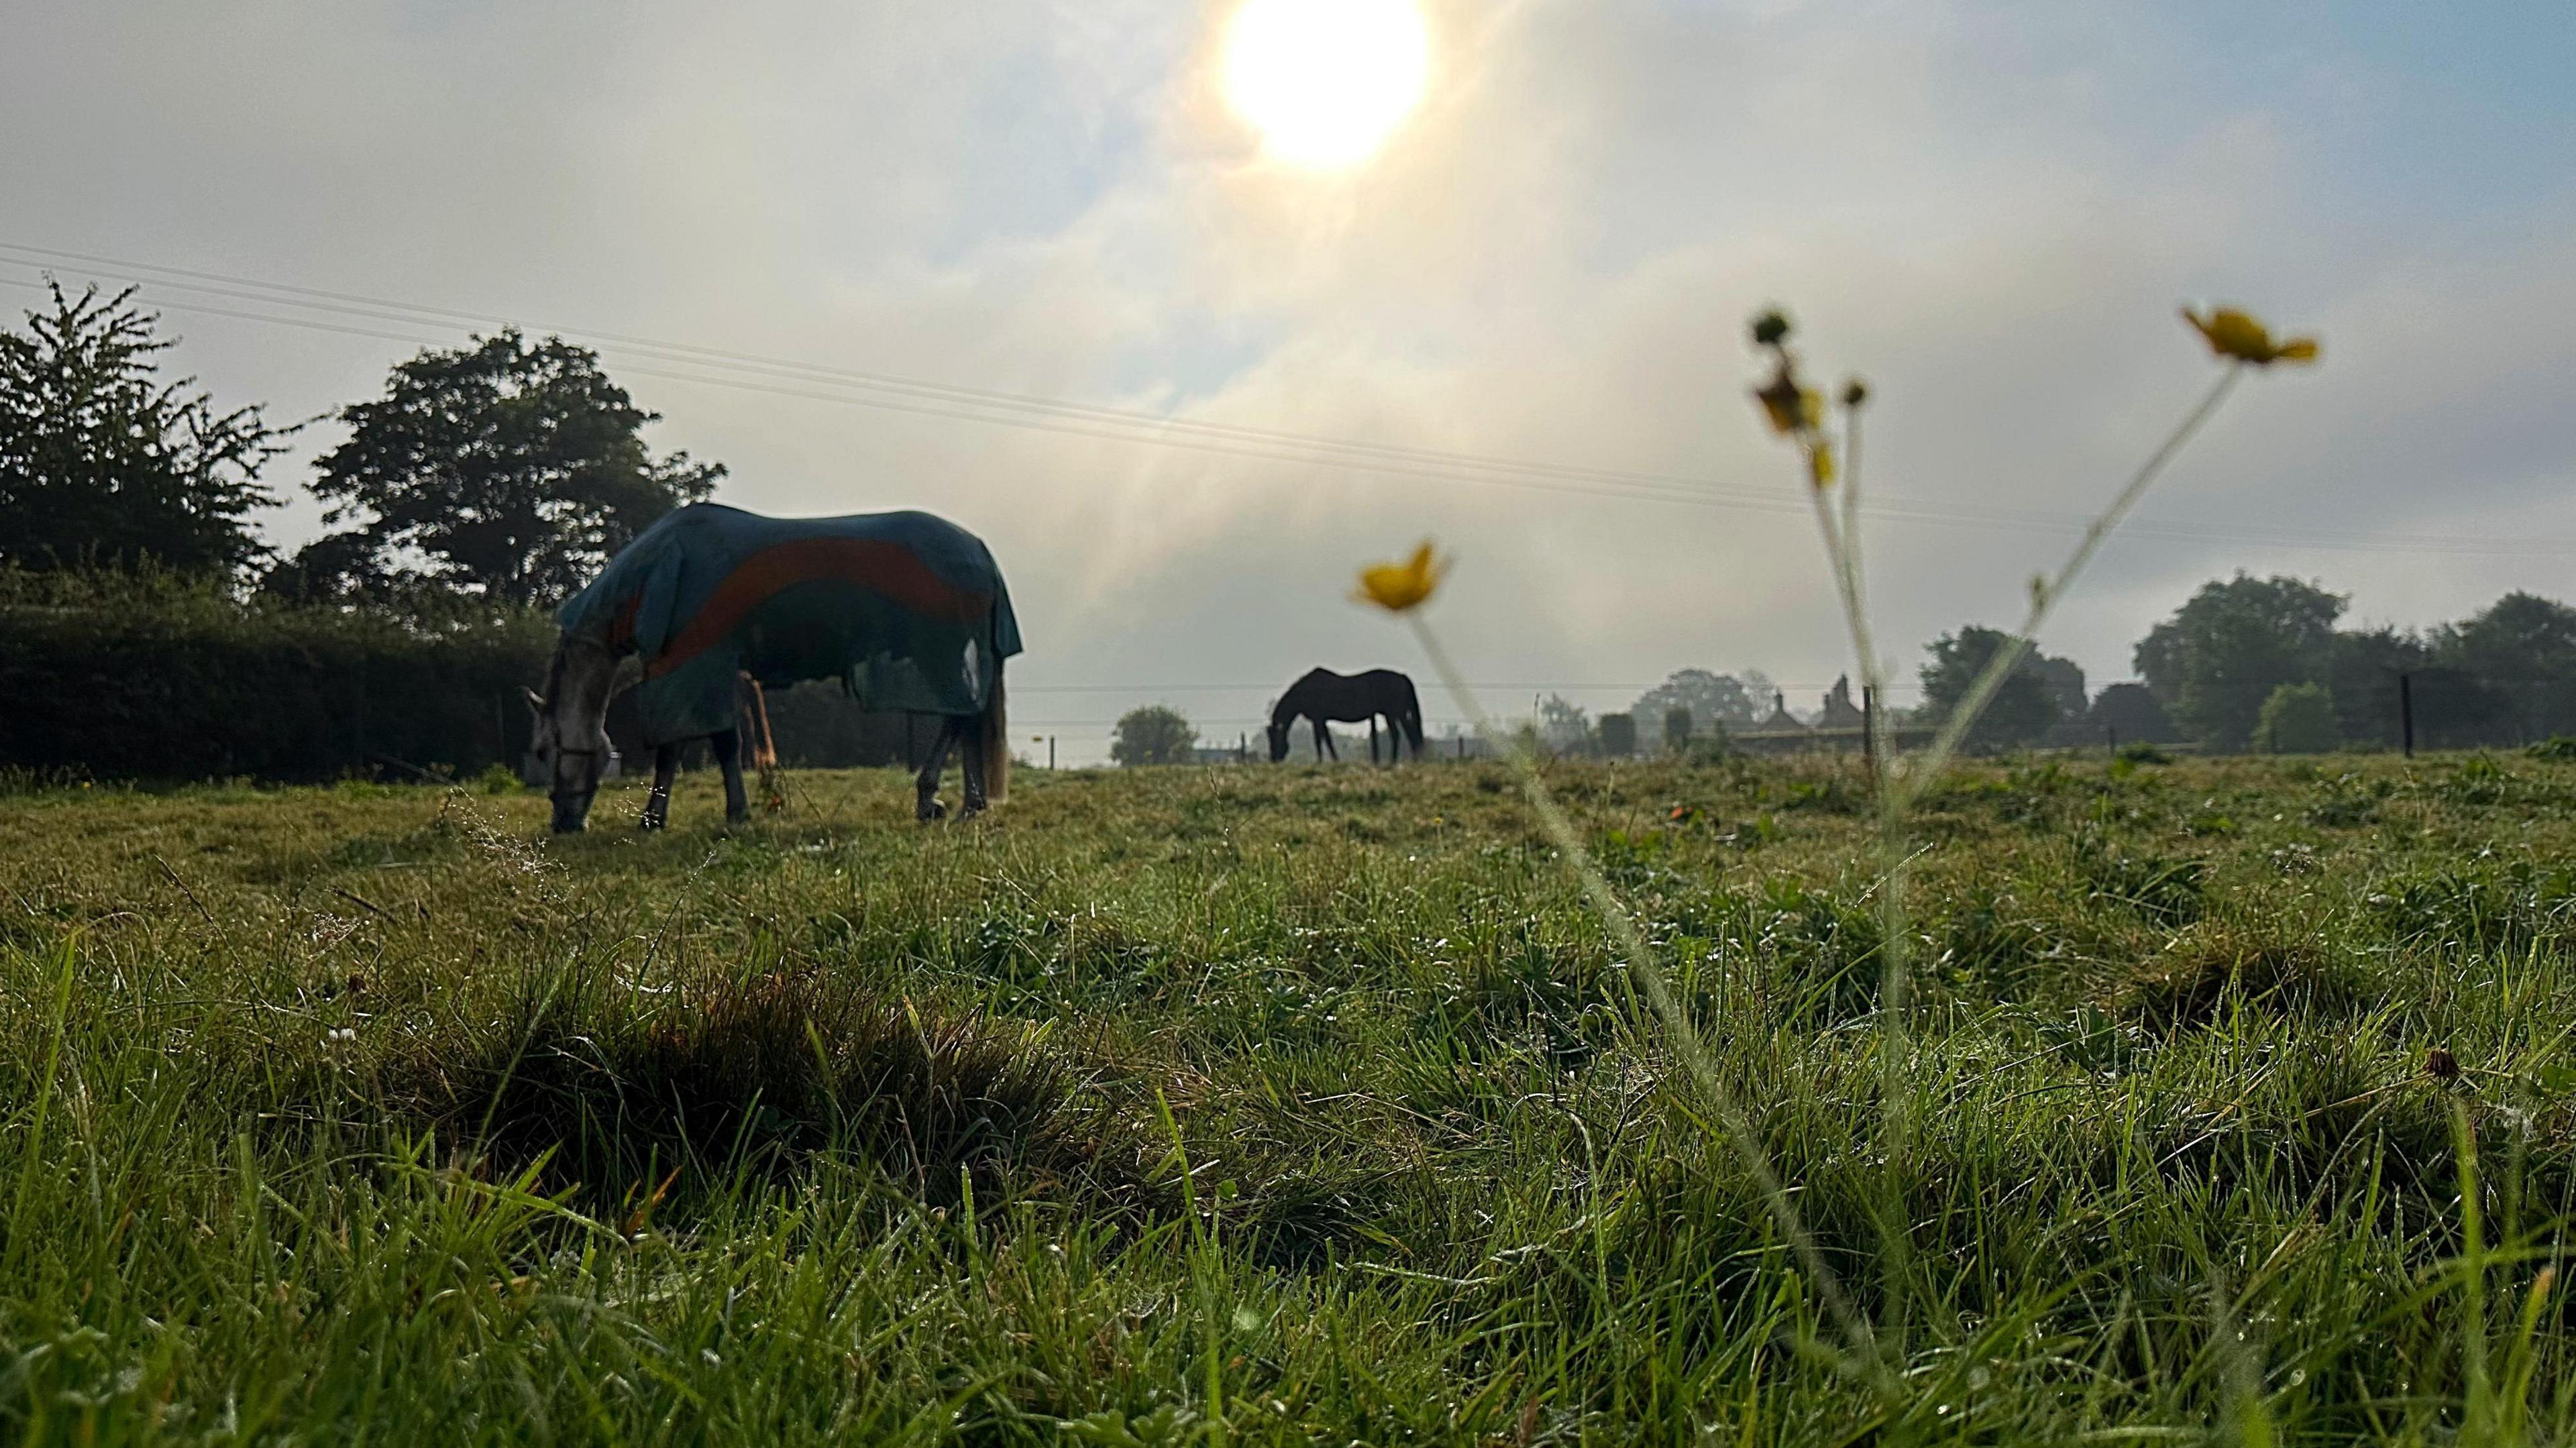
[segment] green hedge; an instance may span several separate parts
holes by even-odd
[[[498,763],[517,768],[531,722],[520,690],[542,681],[557,629],[544,612],[435,600],[391,608],[354,608],[241,599],[221,588],[171,578],[0,572],[0,768],[84,772],[97,778],[323,780],[359,775],[466,777]],[[903,717],[865,714],[832,684],[772,692],[772,729],[784,761],[811,766],[888,763],[903,757]],[[634,769],[643,767],[629,709],[612,706],[609,732]]]
[[[0,574],[0,764],[37,769],[81,769],[99,777],[325,779],[356,773],[477,772],[524,749],[528,722],[518,689],[542,678],[556,632],[543,615],[519,609],[369,610],[238,600],[222,589],[168,579]]]

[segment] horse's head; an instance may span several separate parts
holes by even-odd
[[[552,827],[558,833],[581,832],[601,780],[613,771],[616,756],[604,729],[607,688],[615,661],[604,649],[586,648],[569,641],[559,649],[549,671],[547,692],[524,691],[534,717],[526,778],[547,784],[553,807]]]
[[[1274,721],[1267,726],[1270,761],[1275,763],[1284,760],[1288,752],[1291,722]]]

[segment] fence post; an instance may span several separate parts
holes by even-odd
[[[2415,752],[2415,740],[2412,704],[2411,673],[2401,672],[2398,679],[2401,722],[2401,739],[2404,758],[2412,759]]]
[[[1057,768],[1056,741],[1056,736],[1048,736],[1047,740],[1048,750],[1048,769],[1052,772]]]
[[[1865,684],[1862,690],[1862,738],[1861,743],[1865,769],[1874,773],[1876,766],[1875,733],[1875,689]]]

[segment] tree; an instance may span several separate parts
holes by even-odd
[[[1667,719],[1674,708],[1688,709],[1695,726],[1701,730],[1754,724],[1765,716],[1773,685],[1761,671],[1748,670],[1739,675],[1719,674],[1692,667],[1674,672],[1665,682],[1645,692],[1629,710],[1633,719]]]
[[[2082,668],[2071,659],[2039,653],[2035,649],[2024,656],[2023,667],[2032,673],[2053,701],[2060,718],[2079,718],[2086,712],[2088,701],[2086,677]]]
[[[2338,738],[2347,742],[2397,746],[2401,741],[2399,682],[2401,675],[2418,675],[2420,686],[2433,666],[2432,650],[2422,639],[2390,627],[2336,632],[2331,639],[2327,668],[2322,678],[2335,701]],[[2418,723],[2424,722],[2419,699]]]
[[[2338,742],[2335,707],[2331,692],[2325,684],[2311,682],[2279,685],[2265,700],[2259,714],[2257,737],[2263,748],[2272,753],[2321,753],[2335,748]]]
[[[381,595],[398,585],[379,558],[376,544],[361,531],[349,531],[323,535],[278,562],[260,578],[260,592],[296,601],[343,601]]]
[[[2504,595],[2487,609],[2442,632],[2437,645],[2443,661],[2474,676],[2506,704],[2505,736],[2523,742],[2576,731],[2576,608],[2519,590]]]
[[[1540,704],[1537,722],[1540,742],[1548,752],[1557,753],[1586,749],[1591,742],[1591,725],[1586,711],[1559,695],[1551,693]]]
[[[1189,763],[1198,733],[1183,714],[1165,705],[1148,705],[1130,710],[1118,720],[1111,750],[1112,761],[1122,766]]]
[[[335,504],[325,521],[358,518],[359,554],[379,578],[409,574],[521,604],[547,603],[571,593],[642,529],[676,506],[706,498],[725,469],[677,453],[655,460],[638,434],[659,415],[640,410],[600,369],[596,353],[551,337],[534,344],[512,329],[454,351],[427,350],[392,369],[385,396],[340,411],[351,435],[320,462],[315,492]]]
[[[1966,738],[1969,745],[1988,749],[2026,746],[2040,741],[2073,708],[2081,710],[2084,686],[2081,669],[2068,660],[2043,655],[2027,651],[2001,684]],[[1933,721],[1947,720],[2000,650],[2013,644],[2015,635],[1971,624],[1926,646],[1930,659],[1918,671],[1925,693],[1924,714]]]
[[[2124,682],[2108,685],[2094,699],[2088,715],[2088,743],[2173,743],[2181,738],[2151,689],[2142,683]]]
[[[1637,754],[1637,737],[1636,722],[1632,714],[1610,713],[1600,717],[1597,726],[1597,741],[1600,753],[1607,758],[1629,758]]]
[[[1677,753],[1688,749],[1693,730],[1693,713],[1687,706],[1673,705],[1664,710],[1663,737],[1666,750]]]
[[[244,520],[248,513],[275,500],[257,479],[287,430],[269,428],[258,405],[220,412],[192,378],[156,381],[157,355],[174,344],[155,335],[158,317],[132,305],[133,287],[103,299],[93,285],[74,300],[48,277],[51,311],[28,311],[25,332],[0,329],[0,563],[36,570],[103,565],[133,567],[149,561],[185,573],[233,575],[267,554]]]
[[[2133,651],[2137,669],[2187,736],[2214,752],[2243,750],[2254,734],[2263,704],[2280,685],[2321,680],[2329,670],[2335,623],[2347,600],[2312,584],[2284,576],[2258,580],[2241,572],[2229,581],[2207,583],[2168,620],[2156,625]]]

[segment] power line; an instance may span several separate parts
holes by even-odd
[[[1213,691],[1248,692],[1285,689],[1287,681],[1273,681],[1258,683],[1205,683],[1009,684],[1013,694],[1037,692],[1190,692]],[[1641,685],[1573,685],[1538,682],[1496,683],[1470,683],[1470,689],[1495,692],[1535,690],[1563,694],[1586,693],[1641,694],[1663,686],[1667,681]],[[1824,691],[1832,685],[1772,682],[1771,688],[1792,692]],[[1886,686],[1892,693],[1917,691],[1920,685],[1892,683]]]
[[[1375,442],[1143,412],[865,371],[590,328],[537,328],[597,342],[687,371],[620,364],[637,375],[1112,441],[1133,442],[1282,463],[1343,467],[1405,476],[1612,498],[1781,513],[1805,513],[1808,504],[1781,490],[1678,475],[1565,464]],[[270,307],[294,307],[416,327],[516,325],[500,316],[0,240],[16,266],[41,267],[27,256],[146,275],[153,285]],[[2164,541],[2265,543],[2280,546],[2366,552],[2531,555],[2576,551],[2567,540],[2423,536],[2402,539],[2257,526],[2213,526],[2142,519],[2128,523],[2123,535]],[[2040,510],[1881,495],[1864,501],[1863,512],[1887,520],[2056,532],[2083,527],[2084,516]],[[192,302],[155,303],[179,310],[424,345],[422,338],[275,312],[253,312]]]

